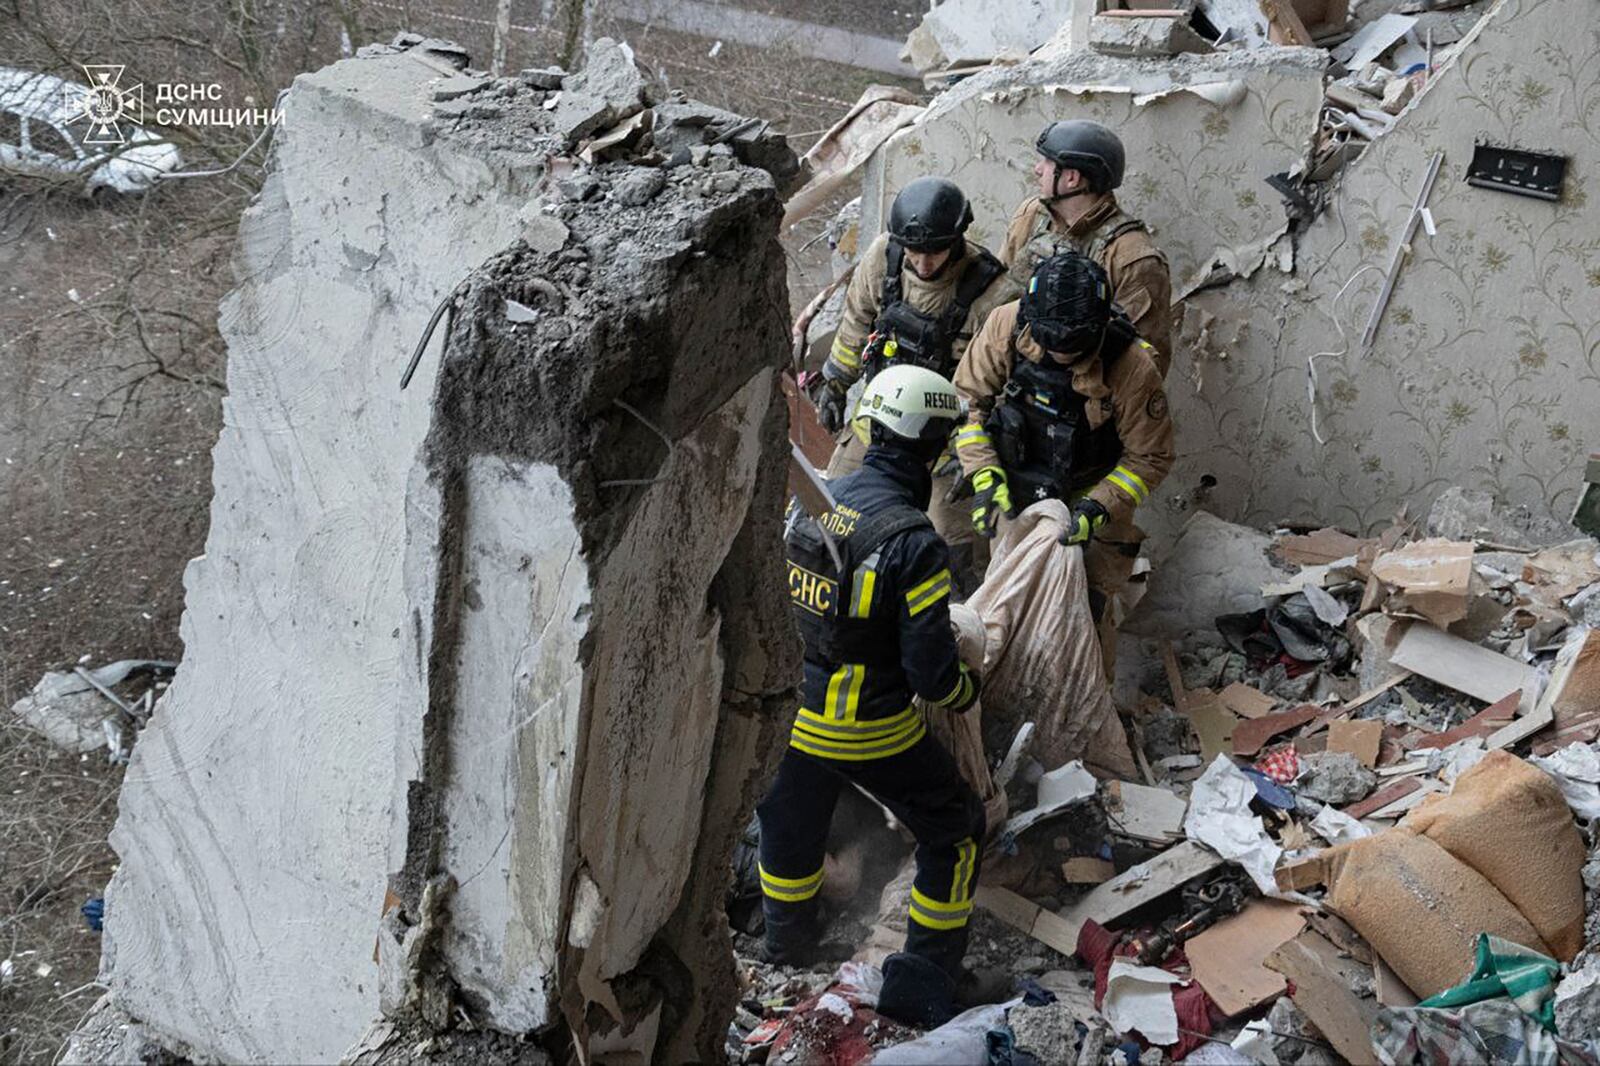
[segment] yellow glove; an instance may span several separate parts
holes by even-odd
[[[1108,513],[1102,505],[1092,499],[1084,498],[1073,506],[1071,514],[1071,525],[1058,537],[1058,542],[1063,545],[1086,544],[1107,521]]]
[[[973,492],[972,519],[975,532],[986,538],[992,538],[997,530],[999,515],[1003,512],[1008,518],[1015,515],[1004,470],[995,466],[982,467],[972,475]]]

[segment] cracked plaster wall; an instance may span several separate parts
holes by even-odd
[[[1191,296],[1168,382],[1180,460],[1140,523],[1166,537],[1196,505],[1245,524],[1334,523],[1359,531],[1386,524],[1402,506],[1419,515],[1446,486],[1460,484],[1565,520],[1572,507],[1586,449],[1600,447],[1593,415],[1600,402],[1600,225],[1585,185],[1600,156],[1600,7],[1586,0],[1502,0],[1409,112],[1340,178],[1332,206],[1299,237],[1292,277],[1279,271],[1275,255],[1247,279]],[[1081,53],[988,71],[941,95],[917,124],[897,134],[868,167],[862,224],[874,232],[895,189],[924,172],[949,174],[973,196],[978,240],[997,246],[1011,211],[1032,186],[1033,140],[1047,121],[1090,116],[1117,128],[1129,149],[1124,205],[1147,220],[1170,257],[1176,293],[1220,250],[1267,245],[1285,222],[1279,195],[1262,180],[1304,157],[1322,94],[1321,53],[1302,49],[1261,49],[1243,53],[1122,61]],[[1478,138],[1570,155],[1565,199],[1555,204],[1467,186],[1463,176]],[[1336,310],[1351,349],[1356,347],[1428,160],[1436,149],[1446,154],[1430,203],[1439,235],[1418,234],[1371,353],[1344,349],[1331,315],[1334,295],[1363,266]],[[1246,88],[1239,102],[1218,105],[1181,91],[1141,103],[1139,93],[1235,78]],[[1311,432],[1306,357],[1332,351],[1317,360],[1319,444]],[[1065,86],[1130,87],[1133,91],[1073,92]]]

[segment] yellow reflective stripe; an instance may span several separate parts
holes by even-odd
[[[958,856],[954,871],[951,895],[952,902],[970,901],[971,896],[971,882],[975,866],[977,851],[975,842],[969,837],[956,844]]]
[[[836,337],[830,351],[830,358],[848,370],[858,370],[861,365],[859,349],[851,348]]]
[[[823,883],[824,870],[820,869],[807,877],[791,879],[778,877],[768,872],[758,862],[758,869],[763,895],[784,902],[802,902],[815,896]]]
[[[865,665],[848,663],[839,667],[830,678],[826,693],[825,708],[830,716],[841,721],[854,721],[866,670]]]
[[[908,916],[922,926],[937,930],[957,929],[967,924],[973,905],[970,900],[947,903],[933,899],[913,886]]]
[[[949,569],[945,568],[907,592],[905,596],[909,615],[913,617],[930,606],[949,593],[951,585],[951,575]]]
[[[802,708],[793,727],[823,740],[837,740],[842,741],[878,739],[912,726],[917,716],[916,708],[912,707],[889,718],[860,721],[850,724],[838,723]]]
[[[942,707],[961,702],[971,692],[971,681],[970,676],[964,667],[958,670],[958,678],[955,686],[947,696],[937,701],[935,705]]]
[[[876,578],[876,570],[864,565],[857,572],[850,613],[850,617],[867,618],[870,613]]]
[[[1138,505],[1148,498],[1149,490],[1145,482],[1135,473],[1123,466],[1118,466],[1104,478],[1120,488]]]
[[[797,730],[791,734],[790,744],[794,749],[819,758],[841,761],[863,761],[892,756],[909,749],[925,735],[926,729],[919,716],[903,737],[891,738],[870,744],[832,744],[823,742],[803,734]]]
[[[959,450],[976,446],[989,446],[991,442],[989,435],[980,425],[970,424],[957,431],[955,438],[955,447]]]

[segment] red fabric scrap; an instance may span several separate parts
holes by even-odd
[[[1213,1028],[1212,1019],[1213,1004],[1198,983],[1190,979],[1186,985],[1173,987],[1173,998],[1180,1034],[1178,1042],[1166,1050],[1172,1060],[1177,1061],[1205,1043]],[[1123,932],[1110,932],[1089,919],[1078,934],[1077,956],[1094,970],[1094,1005],[1098,1011],[1103,1003],[1111,965],[1116,957],[1133,955],[1132,937],[1124,938]],[[1189,965],[1182,948],[1177,948],[1159,964],[1160,968],[1189,977]],[[1140,1033],[1135,1035],[1142,1046],[1149,1046]]]
[[[1299,774],[1300,762],[1297,750],[1294,745],[1290,744],[1272,750],[1258,759],[1253,766],[1275,782],[1286,785],[1294,781]]]

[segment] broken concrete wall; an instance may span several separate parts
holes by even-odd
[[[406,708],[420,708],[424,694],[399,666],[415,654],[402,582],[406,480],[430,421],[431,356],[405,394],[395,384],[432,308],[469,270],[516,238],[519,210],[535,189],[542,170],[496,164],[429,129],[427,85],[441,74],[413,57],[350,61],[296,79],[267,184],[241,224],[236,288],[222,307],[221,328],[230,349],[225,423],[214,454],[214,496],[206,552],[187,568],[183,665],[133,754],[112,839],[121,863],[109,889],[104,964],[120,1006],[169,1037],[232,1061],[335,1059],[378,1011],[373,943],[388,874],[395,731]]]
[[[770,174],[740,166],[725,148],[673,169],[574,165],[547,112],[545,91],[455,73],[447,51],[375,49],[296,82],[268,185],[242,227],[239,286],[224,309],[231,378],[207,551],[188,573],[184,666],[134,755],[113,840],[122,862],[109,894],[105,967],[118,1006],[195,1055],[239,1061],[333,1061],[355,1043],[383,1008],[439,1027],[466,1010],[477,1023],[517,1033],[562,1025],[558,1046],[626,1047],[673,1062],[710,1059],[720,1046],[736,988],[721,905],[729,858],[788,702],[797,660],[779,573],[786,422],[774,375],[787,350],[777,199]],[[404,394],[396,382],[432,308],[452,290],[457,300]]]
[[[1362,532],[1389,520],[1403,504],[1416,516],[1451,483],[1491,491],[1507,503],[1566,518],[1581,480],[1585,428],[1600,390],[1600,328],[1592,312],[1600,229],[1584,183],[1600,159],[1590,102],[1600,90],[1600,70],[1585,60],[1600,10],[1584,0],[1503,0],[1416,104],[1338,181],[1330,208],[1312,223],[1290,258],[1281,196],[1264,182],[1306,157],[1322,95],[1323,52],[1269,47],[1230,55],[1128,61],[1078,53],[985,72],[955,86],[883,149],[868,170],[862,230],[875,233],[894,190],[920,173],[950,173],[974,198],[978,239],[997,245],[1012,208],[1032,189],[1033,140],[1047,121],[1081,115],[1117,128],[1129,148],[1125,206],[1147,220],[1171,259],[1175,294],[1207,272],[1250,278],[1190,297],[1168,382],[1180,460],[1140,522],[1169,536],[1195,503],[1243,524],[1336,523]],[[1467,186],[1463,174],[1478,138],[1569,154],[1566,198],[1558,205]],[[1359,354],[1361,333],[1430,157],[1438,149],[1446,156],[1431,202],[1439,235],[1418,234],[1371,354]],[[1318,358],[1317,442],[1307,395],[1307,358]],[[1337,304],[1333,299],[1356,271],[1367,267]],[[1204,94],[1167,91],[1210,82]]]

